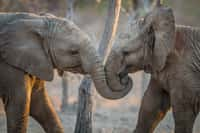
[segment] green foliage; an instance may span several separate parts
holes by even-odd
[[[101,12],[105,12],[106,11],[108,6],[108,1],[110,0],[101,0],[101,2],[99,3],[96,2],[96,0],[77,0],[76,3],[77,7],[81,9],[90,8],[88,7],[93,7],[97,8],[97,10]],[[122,7],[126,9],[126,10],[130,10],[132,7],[132,0],[122,0]]]
[[[169,6],[171,4],[173,4],[169,1],[171,0],[163,0],[163,2],[162,0],[163,4]]]
[[[97,6],[97,9],[101,12],[105,12],[103,11],[107,10],[108,4],[108,0],[101,0],[101,4],[100,2]],[[132,0],[122,0],[122,7],[127,10],[130,10],[132,7]]]
[[[130,10],[133,6],[134,2],[133,4],[132,0],[122,0],[122,7],[126,9],[126,10]]]
[[[94,6],[97,4],[96,1],[97,0],[76,0],[76,4],[75,2],[76,7],[80,8],[81,9],[82,9]]]
[[[185,4],[182,5],[183,12],[190,16],[196,17],[194,16],[199,17],[200,12],[199,7],[200,1],[198,0],[194,0],[193,2],[184,0],[183,1]]]
[[[105,12],[107,10],[108,4],[108,0],[101,0],[101,4],[100,2],[97,6],[97,9],[101,12]]]

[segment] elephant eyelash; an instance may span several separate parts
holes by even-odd
[[[126,51],[125,52],[124,50],[123,55],[126,56],[130,55],[130,52]]]
[[[71,56],[72,55],[76,55],[80,53],[77,51],[70,51]]]
[[[150,27],[149,31],[148,32],[150,33],[147,33],[151,36],[149,38],[151,39],[148,41],[149,45],[149,47],[153,50],[155,46],[155,40],[156,40],[154,31],[153,27]]]

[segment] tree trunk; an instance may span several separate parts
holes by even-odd
[[[105,58],[110,51],[111,47],[112,47],[112,43],[114,39],[114,35],[115,36],[118,24],[119,17],[120,13],[121,4],[121,0],[110,0],[109,3],[108,12],[105,25],[104,30],[104,32],[101,38],[101,40],[99,44],[99,50],[98,48],[99,52],[100,56],[102,56],[105,60]]]
[[[92,133],[92,98],[90,94],[92,93],[91,88],[92,81],[90,77],[91,76],[85,76],[80,86],[79,91],[79,92],[78,110],[76,124],[75,133]],[[108,13],[108,17],[107,15],[105,26],[103,35],[99,45],[99,52],[100,56],[105,57],[108,50],[109,49],[113,46],[111,46],[114,36],[115,36],[118,23],[119,16],[121,4],[121,0],[110,0],[109,2]]]
[[[146,11],[147,13],[150,9],[150,2],[151,4],[150,0],[143,0],[144,6],[145,13]]]
[[[66,18],[68,18],[68,19],[73,21],[74,17],[74,6],[75,0],[66,0],[67,2],[67,8],[66,12],[67,10],[66,14]]]
[[[62,98],[61,111],[64,112],[67,110],[68,104],[68,76],[67,72],[64,72],[63,76],[62,77],[62,90],[63,88],[62,93]]]
[[[76,122],[75,133],[92,133],[92,105],[91,88],[92,81],[90,77],[91,76],[84,76],[84,78],[81,83],[80,86],[79,90],[78,105],[78,109]]]

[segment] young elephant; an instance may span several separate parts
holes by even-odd
[[[127,91],[115,92],[111,92],[107,87],[104,70],[100,59],[96,51],[92,46],[89,37],[70,21],[50,15],[39,16],[34,14],[22,13],[0,13],[0,74],[0,96],[3,100],[7,117],[7,127],[8,133],[25,133],[26,131],[28,118],[29,114],[36,120],[38,121],[47,133],[63,133],[63,129],[59,120],[50,102],[45,86],[45,80],[50,81],[53,79],[53,69],[64,71],[68,71],[76,73],[90,74],[92,77],[99,93],[104,97],[114,99],[122,97],[127,93]]]
[[[145,16],[145,18],[135,23],[131,33],[127,33],[120,36],[119,40],[112,49],[107,61],[105,68],[109,85],[112,90],[120,90],[122,86],[124,89],[128,83],[129,85],[131,81],[127,73],[135,73],[136,71],[143,70],[146,72],[151,74],[151,79],[147,89],[144,95],[140,109],[137,125],[134,133],[152,133],[158,124],[164,117],[167,111],[172,107],[175,121],[175,133],[192,133],[193,126],[195,119],[199,113],[200,105],[200,29],[185,26],[175,25],[173,13],[171,9],[158,4],[152,11]]]

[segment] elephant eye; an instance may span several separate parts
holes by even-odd
[[[130,55],[130,52],[128,51],[123,51],[123,55],[126,56]]]
[[[73,50],[69,52],[71,53],[69,54],[73,55],[77,55],[79,52],[75,50]]]

